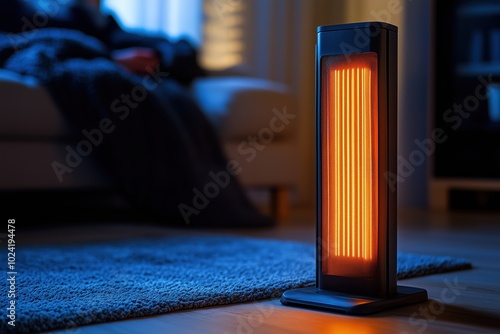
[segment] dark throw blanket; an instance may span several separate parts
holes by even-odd
[[[22,74],[36,77],[50,91],[58,106],[74,127],[78,135],[77,142],[68,149],[66,160],[52,163],[55,173],[63,183],[66,174],[75,172],[83,159],[95,156],[123,191],[141,208],[160,214],[170,221],[208,226],[260,226],[269,224],[268,220],[257,213],[249,203],[232,173],[237,166],[227,164],[215,135],[201,111],[171,74],[160,67],[148,69],[149,75],[133,75],[110,59],[110,51],[100,40],[77,31],[58,28],[48,28],[17,34],[0,33],[0,67]]]

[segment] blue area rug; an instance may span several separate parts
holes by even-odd
[[[0,333],[15,332],[23,333],[73,328],[77,326],[152,315],[186,309],[243,302],[280,296],[284,290],[314,285],[315,275],[314,247],[306,244],[224,236],[184,236],[175,237],[73,246],[18,248],[16,255],[16,310],[15,327],[9,326],[6,311],[8,306],[7,291],[8,284],[1,284]],[[464,260],[442,257],[398,254],[398,278],[404,278],[472,267],[470,263]],[[1,262],[4,270],[7,260],[2,250]]]

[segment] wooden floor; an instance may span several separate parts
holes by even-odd
[[[278,333],[358,333],[362,334],[389,333],[500,333],[500,214],[432,214],[425,212],[402,212],[399,216],[399,239],[398,249],[405,252],[462,257],[472,261],[474,269],[405,280],[400,284],[426,288],[430,298],[428,302],[387,311],[371,316],[357,317],[282,306],[278,299],[249,303],[184,311],[150,317],[62,330],[55,333],[204,333],[233,333],[237,334]],[[55,230],[25,232],[22,242],[30,244],[100,240],[126,237],[131,234],[140,236],[179,233],[194,233],[193,230],[169,230],[156,226],[120,226],[107,224],[98,228],[74,230],[59,227]],[[240,234],[258,237],[295,240],[313,243],[314,237],[313,217],[296,217],[292,221],[270,230],[250,231],[216,231],[210,232]]]

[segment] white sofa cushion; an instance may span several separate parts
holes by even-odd
[[[255,151],[255,156],[245,155],[241,154],[241,145],[237,142],[226,142],[223,144],[226,153],[229,160],[236,160],[241,168],[241,174],[239,174],[239,178],[243,185],[255,187],[282,186],[294,186],[298,177],[298,156],[296,146],[293,140],[287,141],[277,141],[272,143],[272,145],[267,145],[265,149],[261,151]]]

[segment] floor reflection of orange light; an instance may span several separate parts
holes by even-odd
[[[376,331],[372,325],[362,322],[356,319],[352,319],[335,318],[330,322],[321,327],[321,333],[324,334],[372,334],[376,332]]]

